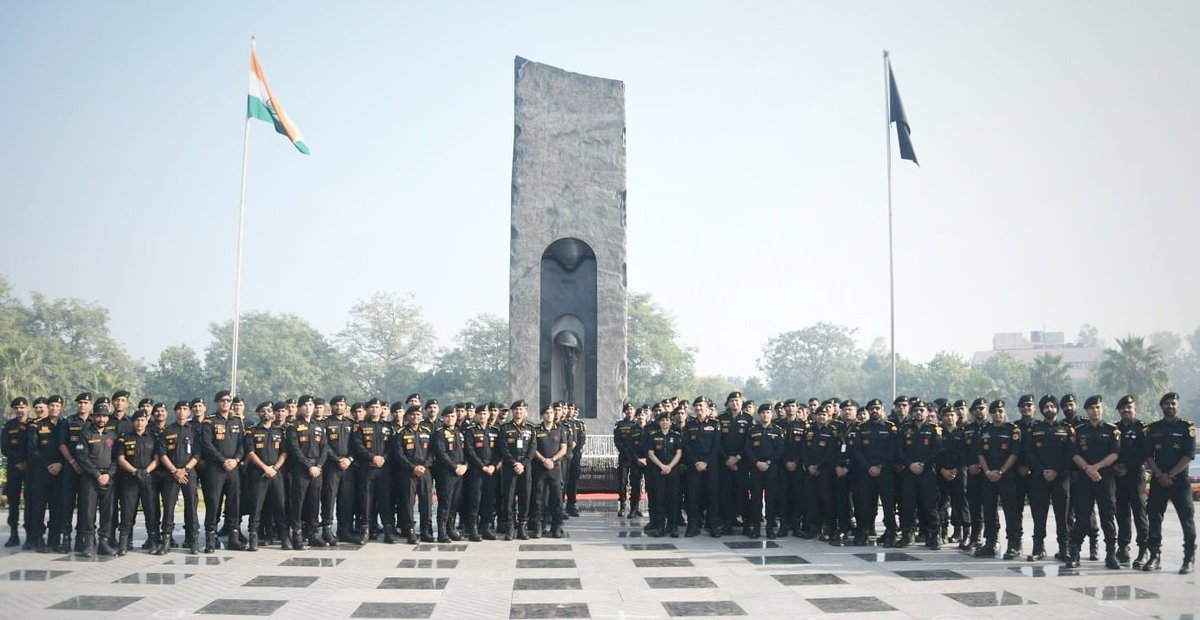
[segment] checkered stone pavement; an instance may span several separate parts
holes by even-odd
[[[1197,575],[1178,575],[1181,534],[1173,512],[1164,520],[1165,558],[1162,572],[1112,571],[1086,559],[1080,569],[1066,571],[1057,563],[974,559],[956,549],[833,547],[821,542],[796,539],[749,540],[742,537],[648,538],[641,532],[645,519],[617,519],[611,502],[583,502],[583,516],[567,521],[567,539],[439,545],[369,545],[283,552],[276,546],[253,553],[221,551],[214,554],[153,556],[137,550],[122,558],[88,558],[6,550],[0,554],[0,618],[152,618],[269,616],[275,618],[643,618],[660,617],[1017,618],[1193,618],[1200,608]]]

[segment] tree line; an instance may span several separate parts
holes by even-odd
[[[437,334],[412,294],[380,292],[354,303],[342,330],[326,335],[295,314],[254,311],[243,314],[239,336],[239,392],[251,403],[308,393],[398,399],[415,392],[451,401],[507,399],[508,395],[508,325],[506,319],[486,313],[469,318],[447,346],[439,346]],[[32,396],[87,390],[106,395],[123,388],[160,402],[209,395],[229,385],[232,321],[209,324],[210,343],[200,352],[185,344],[168,346],[152,361],[136,360],[111,336],[107,309],[82,299],[52,299],[34,291],[27,303],[14,295],[6,277],[0,275],[0,395],[5,403],[17,395]],[[789,397],[888,397],[891,391],[890,354],[882,337],[864,351],[856,347],[856,329],[825,322],[769,337],[757,362],[761,377],[696,375],[694,347],[684,343],[672,316],[647,293],[634,292],[629,295],[627,361],[630,402],[654,402],[666,396],[707,395],[715,399],[734,389],[757,401]],[[1179,391],[1185,402],[1200,402],[1200,328],[1185,337],[1168,331],[1118,339],[1087,379],[1072,383],[1062,358],[1047,352],[1028,365],[1003,352],[976,369],[959,353],[941,352],[925,363],[897,359],[898,391],[924,397],[1013,398],[1024,393],[1137,395],[1143,403],[1154,403],[1167,388]],[[1085,325],[1078,338],[1089,344],[1101,346],[1096,329]]]

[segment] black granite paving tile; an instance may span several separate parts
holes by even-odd
[[[1144,589],[1126,585],[1120,586],[1086,587],[1069,588],[1076,591],[1103,601],[1115,601],[1149,599],[1154,599],[1159,598],[1158,594]]]
[[[633,560],[635,567],[642,568],[661,568],[688,567],[695,566],[689,558],[638,558]]]
[[[519,578],[514,580],[513,590],[582,590],[581,580],[577,578]]]
[[[315,576],[297,576],[275,575],[260,575],[243,584],[246,587],[273,587],[304,588],[309,586],[319,579]]]
[[[743,616],[748,614],[735,602],[731,601],[686,601],[682,602],[666,602],[662,603],[668,615],[672,617],[707,616]]]
[[[944,593],[944,596],[970,607],[989,607],[1004,606],[1033,605],[1038,603],[1015,594],[1003,590],[997,591],[966,592],[956,593]]]
[[[211,556],[192,556],[181,556],[172,558],[163,564],[182,565],[221,565],[234,559],[233,557]]]
[[[414,551],[423,552],[463,552],[467,550],[468,545],[464,544],[419,544]]]
[[[857,553],[852,555],[868,562],[886,562],[909,561],[918,561],[922,558],[905,553],[897,552],[883,552],[879,553]]]
[[[216,615],[238,615],[269,616],[273,614],[287,603],[287,601],[279,600],[251,599],[217,599],[196,611],[195,614]]]
[[[677,549],[676,545],[668,543],[634,543],[632,544],[624,544],[623,547],[629,551],[660,551],[675,550]]]
[[[432,603],[411,603],[369,602],[360,605],[350,617],[355,618],[430,618],[436,606]]]
[[[828,573],[823,573],[819,574],[783,574],[771,575],[781,584],[787,586],[830,585],[846,584],[847,582],[834,574]]]
[[[823,613],[879,612],[896,610],[892,606],[875,597],[838,597],[834,598],[811,598],[805,599],[819,608]]]
[[[443,590],[450,579],[442,577],[436,578],[416,578],[390,577],[383,580],[376,589],[412,589]]]
[[[336,567],[346,560],[342,558],[316,557],[293,557],[279,563],[279,566],[331,568]]]
[[[520,569],[555,568],[577,568],[575,560],[571,559],[516,559],[516,568]]]
[[[572,550],[572,545],[568,544],[521,544],[518,548],[518,552],[566,552]]]
[[[1076,569],[1070,569],[1064,568],[1060,565],[1044,565],[1042,566],[1013,566],[1008,568],[1008,570],[1019,573],[1028,577],[1036,577],[1077,576],[1088,574]]]
[[[725,542],[724,545],[728,548],[732,550],[765,549],[774,549],[782,547],[777,542],[771,541],[738,541],[734,542]]]
[[[780,555],[776,556],[746,556],[744,559],[753,564],[758,565],[787,565],[808,564],[809,562],[800,556],[792,555]]]
[[[185,573],[171,573],[149,572],[142,571],[131,574],[116,580],[112,583],[138,584],[147,585],[174,585],[180,583],[193,575]]]
[[[14,570],[0,577],[0,579],[12,581],[47,581],[70,573],[73,571],[61,570],[47,570],[26,569],[22,570]]]
[[[551,603],[536,603],[532,604],[511,604],[509,619],[540,618],[590,618],[590,612],[586,603],[579,603],[556,604]]]
[[[913,581],[935,581],[958,580],[970,579],[969,577],[957,572],[950,570],[938,569],[940,570],[924,570],[892,571],[897,575]]]
[[[127,596],[96,596],[82,595],[69,598],[49,607],[48,609],[61,610],[106,611],[116,611],[140,600],[145,597]]]
[[[57,558],[52,561],[66,562],[99,563],[109,562],[115,560],[118,556],[112,555],[108,556],[96,555],[90,558],[87,558],[77,554],[71,554]]]
[[[460,561],[456,559],[404,559],[398,563],[397,568],[412,569],[455,569]]]
[[[716,584],[707,577],[646,577],[645,580],[651,589],[669,589],[692,588],[717,588]]]

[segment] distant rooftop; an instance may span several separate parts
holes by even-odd
[[[989,351],[977,351],[970,362],[974,368],[982,365],[999,353],[1008,353],[1018,360],[1031,364],[1036,357],[1045,354],[1061,356],[1068,369],[1069,376],[1074,380],[1085,378],[1099,363],[1104,347],[1088,347],[1076,343],[1066,342],[1063,332],[1032,331],[1028,335],[1018,332],[998,333],[993,336],[993,349]]]

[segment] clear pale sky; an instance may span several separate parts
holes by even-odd
[[[647,291],[674,316],[703,373],[751,375],[768,336],[826,320],[858,328],[861,345],[888,333],[888,274],[882,49],[889,49],[921,167],[894,158],[898,351],[921,362],[940,350],[987,350],[996,331],[1075,331],[1090,321],[1108,338],[1163,329],[1188,332],[1200,326],[1196,231],[1200,226],[1200,2],[760,2],[164,3],[115,2],[7,2],[0,5],[0,215],[6,240],[0,266],[18,292],[93,300],[110,309],[112,333],[134,355],[153,362],[168,344],[207,345],[209,323],[232,318],[238,194],[250,35],[255,35],[266,77],[313,152],[305,158],[264,122],[250,125],[243,309],[298,313],[328,335],[341,328],[353,303],[381,289],[415,293],[444,342],[477,312],[507,314],[514,55],[626,83],[628,150],[628,270],[630,290]]]

